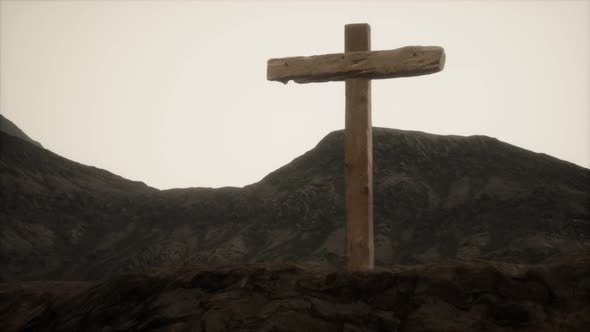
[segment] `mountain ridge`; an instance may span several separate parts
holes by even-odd
[[[109,172],[75,163],[17,138],[0,133],[5,144],[0,157],[0,184],[7,189],[0,192],[0,217],[7,221],[1,224],[0,263],[7,267],[0,275],[4,280],[27,279],[101,279],[164,264],[224,264],[289,261],[308,264],[342,267],[344,262],[344,200],[343,131],[335,131],[323,138],[314,148],[256,182],[245,187],[154,189],[140,182],[129,181]],[[375,127],[374,131],[375,243],[377,265],[432,263],[456,258],[497,260],[518,263],[537,263],[590,252],[590,170],[543,154],[531,152],[486,136],[439,135]]]

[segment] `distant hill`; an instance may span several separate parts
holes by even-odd
[[[101,279],[160,265],[252,263],[257,262],[291,262],[337,267],[344,264],[343,131],[336,131],[328,135],[313,149],[267,176],[259,182],[245,187],[175,189],[160,191],[102,170],[68,160],[24,140],[0,132],[3,145],[0,157],[0,278],[7,280],[22,279]],[[544,263],[590,253],[590,170],[543,154],[534,153],[485,136],[445,136],[383,128],[374,128],[375,241],[377,265],[432,263],[454,258],[491,260],[518,263]]]
[[[22,131],[22,130],[9,120],[0,114],[0,132],[3,132],[9,135],[14,136],[32,143],[33,144],[39,147],[43,147],[42,146],[39,142],[33,140]],[[0,148],[1,146],[1,141],[0,143]]]

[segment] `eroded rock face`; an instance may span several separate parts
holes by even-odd
[[[274,331],[561,331],[584,331],[590,324],[590,257],[554,264],[531,266],[479,261],[451,262],[437,265],[401,266],[368,273],[353,273],[330,271],[314,271],[293,265],[248,265],[213,269],[201,268],[162,269],[141,275],[127,275],[99,283],[49,282],[20,282],[0,284],[0,316],[4,331]]]
[[[293,262],[342,267],[344,263],[343,131],[337,131],[328,135],[313,149],[254,184],[241,188],[194,188],[159,191],[142,183],[129,181],[106,171],[73,162],[17,138],[0,133],[3,142],[0,163],[0,280],[55,279],[89,280],[142,271],[153,266],[197,263],[210,265],[263,262]],[[538,263],[590,253],[590,170],[545,155],[535,153],[483,136],[444,136],[374,127],[374,220],[376,265],[433,263],[450,258],[481,259],[518,263]]]

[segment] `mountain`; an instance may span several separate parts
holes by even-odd
[[[264,262],[295,262],[309,266],[342,266],[344,262],[343,131],[336,131],[329,134],[313,149],[254,184],[244,187],[174,189],[159,191],[140,182],[129,181],[106,171],[73,162],[20,138],[0,133],[3,144],[0,153],[0,278],[6,280],[54,279],[65,280],[91,280],[138,272],[153,266],[202,264],[213,265]],[[479,259],[528,264],[547,263],[590,254],[590,170],[546,155],[535,153],[483,136],[445,136],[383,128],[374,128],[374,208],[376,264],[384,268],[396,264],[423,264],[455,259]]]
[[[3,132],[9,135],[14,136],[27,141],[39,147],[42,147],[42,145],[36,141],[33,140],[28,136],[17,126],[12,122],[0,114],[0,132]],[[0,141],[0,148],[2,144]]]

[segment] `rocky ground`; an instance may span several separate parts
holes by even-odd
[[[590,258],[579,258],[554,264],[536,265],[521,265],[483,261],[451,261],[437,265],[396,266],[367,273],[353,273],[314,270],[295,265],[276,265],[260,264],[224,267],[215,269],[194,267],[178,269],[163,268],[144,274],[127,275],[100,282],[66,282],[56,281],[14,282],[0,284],[0,317],[5,331],[198,331],[390,331],[587,331],[590,326]]]

